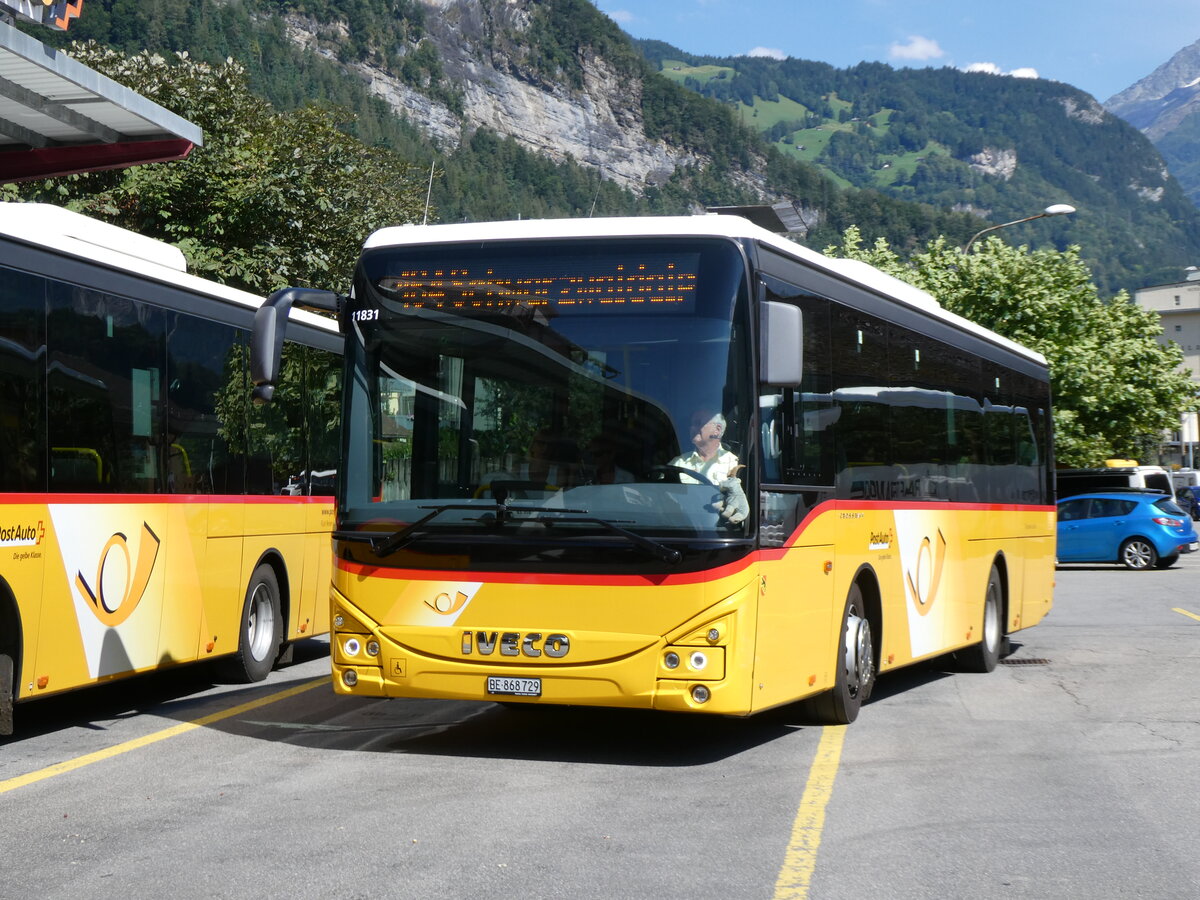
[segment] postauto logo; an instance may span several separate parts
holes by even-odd
[[[44,522],[40,520],[34,525],[30,524],[18,525],[0,525],[0,546],[36,546],[40,544],[45,534]]]

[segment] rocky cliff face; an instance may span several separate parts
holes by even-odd
[[[528,149],[562,162],[567,158],[597,169],[606,177],[640,194],[647,185],[661,185],[680,167],[705,163],[693,154],[645,137],[640,108],[641,83],[621,77],[606,60],[593,55],[581,61],[585,81],[580,89],[542,79],[527,65],[525,43],[519,38],[529,29],[531,0],[419,0],[426,8],[424,39],[435,43],[447,81],[462,92],[462,109],[460,113],[408,85],[383,68],[358,63],[350,66],[378,97],[450,150],[476,129],[486,128],[511,137]],[[294,15],[288,18],[289,37],[298,44],[334,58],[340,26],[323,26],[313,20]]]

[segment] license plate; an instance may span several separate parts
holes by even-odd
[[[491,695],[499,695],[541,697],[541,678],[488,676],[486,684],[487,693]]]
[[[1200,542],[1193,542],[1188,545],[1188,552],[1197,552],[1200,548]]]

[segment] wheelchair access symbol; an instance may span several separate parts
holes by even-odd
[[[109,627],[116,627],[128,619],[142,599],[157,557],[160,540],[147,523],[143,522],[141,538],[138,548],[136,562],[132,562],[127,536],[119,532],[112,535],[100,555],[94,589],[88,583],[81,572],[77,572],[75,581],[77,587],[90,602],[94,613],[101,623]],[[107,568],[111,579],[110,584],[120,582],[122,559],[124,567],[123,591],[117,596],[109,596],[105,590]],[[109,569],[110,565],[118,567],[116,571]]]

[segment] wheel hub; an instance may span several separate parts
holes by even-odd
[[[873,658],[870,625],[868,620],[859,616],[852,611],[847,616],[846,624],[844,664],[847,678],[847,686],[853,696],[857,696],[870,686],[873,678]]]

